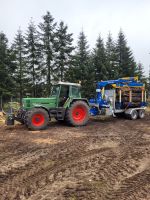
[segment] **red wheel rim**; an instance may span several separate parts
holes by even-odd
[[[35,126],[40,126],[44,124],[45,119],[43,114],[35,114],[34,116],[33,114],[32,120],[32,124]]]
[[[72,114],[73,120],[77,122],[81,122],[85,119],[86,115],[86,109],[85,108],[81,106],[78,106],[74,108]]]

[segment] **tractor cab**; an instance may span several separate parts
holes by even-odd
[[[81,98],[81,94],[80,89],[81,85],[76,83],[59,82],[58,83],[53,85],[51,92],[51,96],[50,97],[56,98],[57,106],[57,107],[61,107],[65,106],[65,104],[72,99],[77,98]]]

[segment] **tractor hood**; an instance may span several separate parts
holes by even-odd
[[[48,109],[51,108],[55,108],[56,106],[56,97],[51,97],[49,98],[23,98],[22,101],[23,109],[30,109],[34,107],[39,106],[44,107]]]

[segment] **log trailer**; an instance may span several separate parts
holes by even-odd
[[[90,114],[93,116],[105,114],[103,115],[112,115],[115,117],[123,116],[127,117],[131,119],[144,118],[145,114],[145,109],[147,104],[146,101],[146,96],[145,85],[142,83],[138,81],[138,77],[129,77],[125,78],[122,78],[117,80],[113,80],[103,81],[97,83],[96,92],[96,97],[95,99],[91,99],[89,100],[90,110]]]
[[[51,96],[48,98],[22,98],[22,106],[17,112],[17,114],[12,113],[8,114],[6,121],[6,125],[13,125],[15,120],[19,121],[20,123],[25,124],[30,129],[34,130],[38,130],[45,129],[52,118],[54,118],[58,121],[65,121],[69,124],[75,126],[82,126],[88,124],[89,116],[106,115],[111,115],[115,117],[123,115],[129,118],[134,120],[138,118],[144,118],[146,105],[146,96],[145,87],[143,83],[139,82],[137,77],[131,77],[127,78],[122,78],[117,80],[113,80],[103,81],[97,83],[96,92],[95,98],[88,100],[86,98],[82,98],[80,90],[81,86],[80,84],[63,82],[60,82],[54,85],[51,92]]]

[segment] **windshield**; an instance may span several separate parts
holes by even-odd
[[[51,96],[58,96],[59,94],[60,85],[55,85],[52,87]]]

